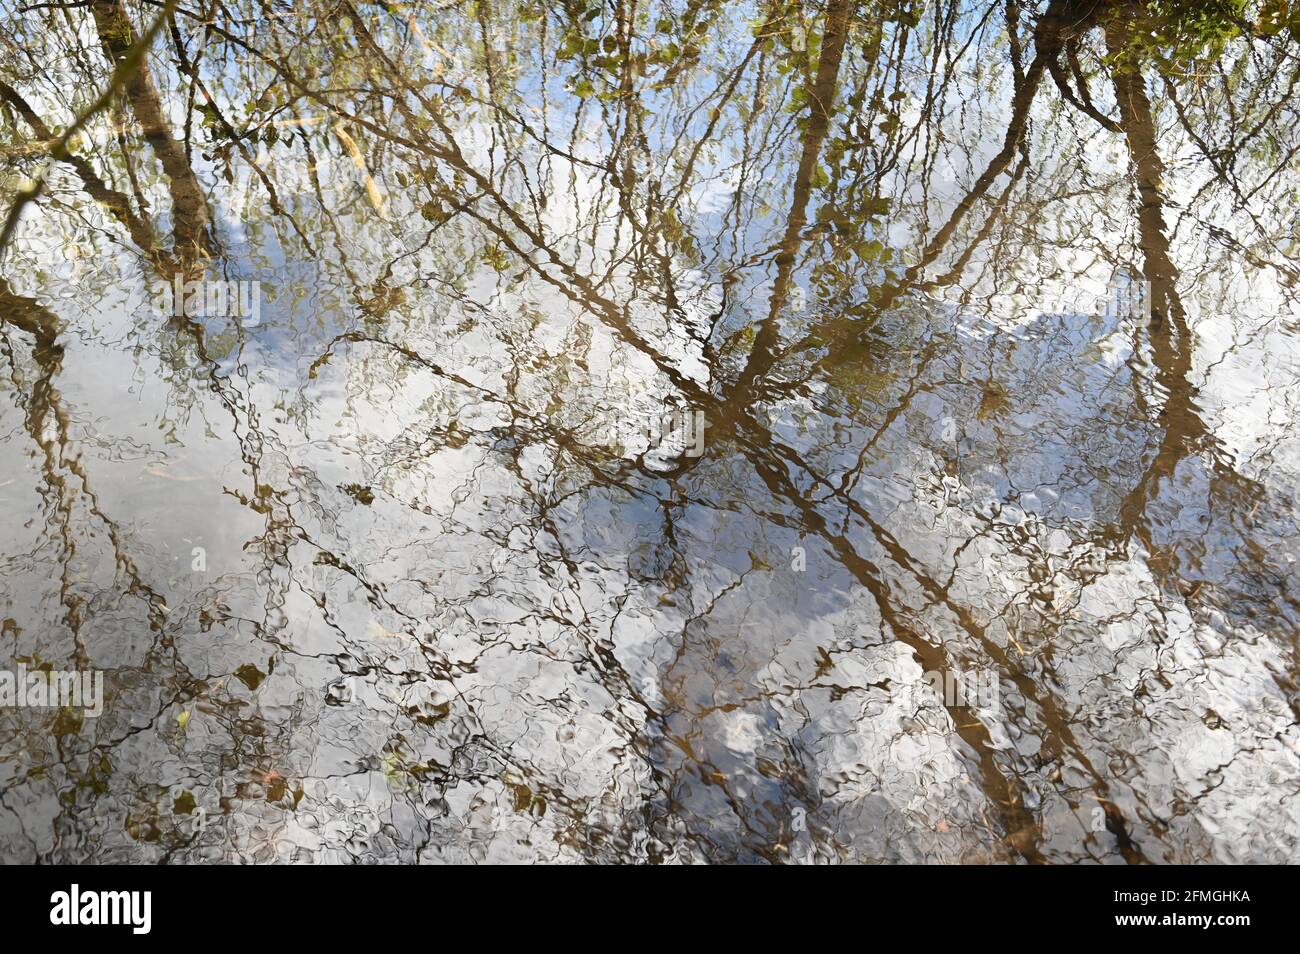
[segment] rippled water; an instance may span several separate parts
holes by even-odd
[[[1235,35],[1180,59],[1126,54],[1143,21],[1123,4],[665,3],[236,4],[180,6],[154,37],[146,70],[112,71],[153,24],[159,6],[111,0],[60,10],[2,3],[3,205],[23,211],[0,267],[0,669],[102,673],[102,708],[0,706],[0,857],[7,861],[1283,862],[1300,860],[1297,598],[1300,360],[1296,222],[1300,29]],[[249,282],[176,310],[162,290],[190,283]],[[64,159],[45,168],[51,141],[86,113]]]

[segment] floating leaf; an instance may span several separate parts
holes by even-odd
[[[251,664],[245,664],[237,669],[234,674],[237,678],[247,686],[250,691],[255,691],[266,677],[257,667]]]
[[[360,503],[368,506],[372,504],[375,498],[372,490],[367,486],[355,483],[341,486],[341,489]]]

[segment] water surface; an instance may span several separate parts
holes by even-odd
[[[3,208],[22,212],[0,258],[0,667],[103,672],[103,711],[0,707],[0,858],[13,862],[1292,862],[1300,860],[1297,598],[1300,359],[1296,228],[1300,31],[1247,6],[1208,24],[1178,3],[723,3],[716,0],[366,4],[319,2],[160,5],[119,0],[28,6],[2,0]],[[159,292],[243,281],[256,309],[205,297],[177,310]],[[59,161],[48,153],[82,116]],[[959,677],[967,699],[936,693]]]

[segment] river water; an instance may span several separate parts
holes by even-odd
[[[0,706],[0,859],[25,862],[1294,862],[1300,859],[1298,656],[1300,313],[1296,303],[1297,43],[1287,33],[1235,38],[1185,71],[1115,56],[1129,19],[1078,21],[1063,41],[1051,17],[1079,5],[977,5],[681,3],[230,4],[176,8],[145,61],[70,141],[69,157],[45,167],[46,145],[89,109],[159,12],[130,2],[25,11],[3,2],[4,209],[38,177],[0,266],[0,668],[101,674],[103,707]],[[1065,86],[1115,128],[1068,102],[1038,56],[1066,64]]]

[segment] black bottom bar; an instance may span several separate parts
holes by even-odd
[[[5,907],[20,937],[33,930],[74,941],[109,939],[128,944],[255,943],[300,945],[313,942],[438,943],[439,922],[462,929],[483,916],[493,925],[557,927],[557,917],[580,929],[623,927],[678,917],[678,904],[660,902],[653,914],[645,909],[645,893],[620,906],[613,885],[582,895],[583,873],[573,873],[578,882],[561,886],[562,873],[494,872],[478,887],[465,872],[452,881],[438,869],[356,868],[56,868],[11,869]],[[684,912],[695,922],[714,905],[733,944],[736,931],[767,931],[781,921],[843,926],[848,913],[860,931],[897,928],[922,916],[935,930],[954,931],[973,940],[1045,937],[1203,940],[1230,943],[1260,930],[1283,931],[1292,924],[1291,870],[1279,868],[1129,868],[1116,867],[1018,868],[865,868],[854,872],[841,890],[828,892],[819,884],[815,901],[783,884],[765,883],[761,904],[735,906],[736,885],[724,885],[712,905],[696,889]],[[117,920],[117,924],[85,924],[87,920]]]

